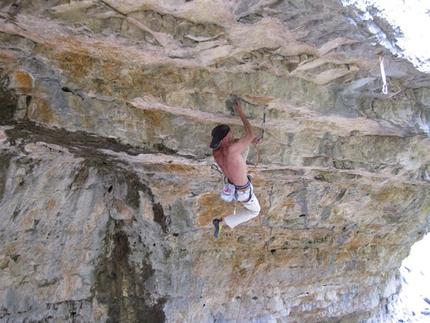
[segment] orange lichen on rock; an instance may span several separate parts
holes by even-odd
[[[54,114],[52,110],[46,101],[42,98],[38,97],[34,97],[31,101],[31,102],[28,109],[28,117],[38,122],[45,123],[49,124],[50,123],[54,122]]]
[[[13,80],[14,86],[18,91],[27,92],[31,92],[33,88],[34,85],[33,78],[29,72],[22,70],[16,70],[13,75]]]

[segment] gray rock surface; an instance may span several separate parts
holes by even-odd
[[[0,242],[0,319],[9,322],[381,322],[400,287],[399,267],[413,244],[428,231],[430,212],[430,141],[428,134],[430,119],[430,77],[376,44],[366,26],[350,23],[359,13],[334,1],[213,1],[205,0],[40,2],[7,0],[0,8]],[[217,240],[213,238],[212,219],[230,214],[234,207],[219,200],[222,177],[211,168],[210,131],[218,123],[229,123],[239,136],[243,132],[239,118],[232,114],[232,102],[237,96],[245,101],[245,111],[258,134],[265,127],[265,141],[258,147],[261,154],[254,185],[263,210],[260,217],[233,230],[225,229]],[[383,94],[378,54],[384,52],[389,93]],[[258,161],[258,151],[251,146],[246,156],[251,168]],[[395,36],[388,26],[381,23],[382,31]]]

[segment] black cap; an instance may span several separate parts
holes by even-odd
[[[212,140],[210,146],[211,149],[216,149],[220,146],[221,142],[226,136],[229,132],[230,131],[230,127],[228,125],[222,124],[224,125],[219,125],[215,127],[212,131]]]

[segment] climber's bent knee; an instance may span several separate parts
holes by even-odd
[[[254,193],[251,193],[251,195],[247,202],[242,202],[242,203],[244,206],[249,212],[249,216],[252,218],[256,217],[260,213],[261,209],[259,202],[257,198]]]

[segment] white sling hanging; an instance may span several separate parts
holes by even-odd
[[[381,71],[383,85],[382,88],[382,92],[385,94],[389,93],[388,92],[388,85],[387,85],[385,72],[384,65],[384,56],[383,54],[379,54],[380,67]]]

